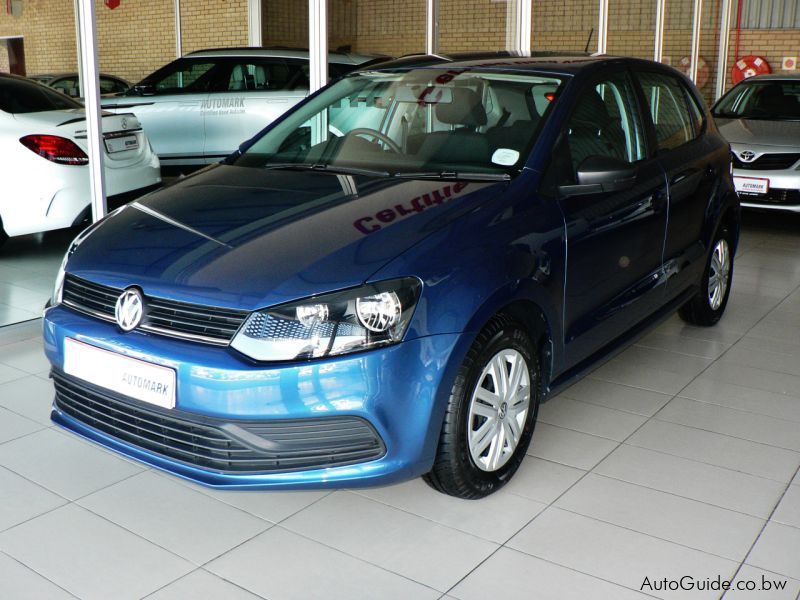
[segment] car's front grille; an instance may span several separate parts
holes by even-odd
[[[739,194],[741,202],[762,204],[769,205],[790,205],[788,206],[800,205],[800,190],[796,190],[772,188],[765,194],[760,195],[741,193]]]
[[[385,446],[373,427],[364,419],[354,416],[340,416],[288,420],[252,421],[215,419],[174,409],[170,410],[148,405],[90,384],[54,369],[52,373],[56,391],[55,405],[58,410],[96,430],[122,441],[165,457],[195,466],[224,473],[272,473],[316,469],[354,464],[377,459],[385,455]]]
[[[774,153],[764,154],[750,162],[744,162],[734,153],[732,158],[734,167],[739,169],[750,170],[783,170],[791,167],[800,160],[800,153]]]
[[[144,295],[145,312],[139,328],[153,333],[208,343],[224,345],[229,343],[249,314],[249,312],[181,302]],[[66,306],[87,314],[109,321],[115,321],[115,308],[116,302],[123,290],[99,284],[68,274],[64,279],[63,302]]]

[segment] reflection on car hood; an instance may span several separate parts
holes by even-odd
[[[800,148],[800,122],[792,121],[776,121],[745,119],[725,119],[717,118],[716,122],[722,135],[729,143],[738,144],[749,144],[771,146],[785,146]]]
[[[170,187],[147,196],[107,220],[80,247],[70,259],[68,271],[82,277],[119,288],[138,284],[147,294],[191,302],[238,308],[254,309],[361,284],[386,263],[446,224],[485,203],[506,185],[498,183],[353,177],[313,171],[266,170],[220,165],[187,178]]]

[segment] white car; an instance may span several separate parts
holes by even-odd
[[[307,51],[257,48],[231,48],[193,52],[162,67],[122,94],[103,98],[101,102],[104,108],[115,112],[134,112],[139,118],[163,165],[202,165],[217,162],[235,151],[239,146],[309,94],[309,60]],[[335,79],[351,71],[387,59],[383,57],[332,52],[328,56],[330,78]]]
[[[88,215],[90,208],[90,190],[84,109],[81,104],[63,94],[36,82],[13,75],[0,75],[0,183],[0,243],[8,237],[69,227],[78,223]],[[106,190],[110,203],[158,186],[161,181],[159,161],[135,116],[105,113],[102,120],[104,142]]]

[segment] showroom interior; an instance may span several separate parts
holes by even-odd
[[[55,389],[42,331],[60,265],[77,236],[113,209],[153,189],[179,183],[204,165],[202,159],[176,166],[175,159],[161,154],[145,119],[139,144],[160,155],[159,173],[116,194],[96,157],[112,152],[97,131],[113,97],[102,96],[91,75],[109,74],[135,85],[176,59],[211,48],[218,53],[264,48],[303,57],[306,80],[295,101],[326,85],[338,60],[375,65],[398,57],[450,59],[461,53],[503,52],[490,60],[551,55],[583,60],[592,55],[641,58],[674,67],[694,83],[708,108],[751,75],[800,77],[800,2],[794,0],[80,0],[8,0],[0,10],[0,72],[23,76],[74,74],[77,86],[70,103],[86,102],[85,191],[81,217],[47,231],[26,231],[0,242],[0,598],[115,598],[288,598],[507,599],[762,598],[800,599],[800,209],[743,208],[729,300],[721,321],[711,328],[688,324],[672,313],[643,331],[542,404],[532,441],[514,478],[494,494],[475,501],[442,495],[420,478],[379,486],[310,486],[306,489],[231,490],[199,484],[70,433],[50,419]],[[27,185],[0,182],[0,210],[16,210],[9,195]],[[141,94],[119,103],[129,115],[149,99]],[[255,118],[242,143],[269,123]],[[177,121],[174,137],[192,134]]]

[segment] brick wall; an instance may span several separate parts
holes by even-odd
[[[96,0],[101,70],[135,81],[175,57],[174,0],[123,0],[120,7],[112,11]],[[401,55],[425,51],[425,0],[329,0],[329,48],[348,46],[355,52]],[[14,18],[0,10],[0,37],[24,35],[28,74],[77,70],[73,0],[24,0],[22,17]],[[446,52],[505,49],[508,4],[505,0],[439,0],[439,51]],[[590,52],[597,48],[598,0],[533,0],[532,15],[532,49],[538,51],[582,52],[591,33]],[[247,44],[247,0],[181,0],[183,53],[206,47],[242,46]],[[655,22],[655,0],[610,0],[608,50],[612,54],[652,58]],[[305,48],[308,43],[308,12],[305,0],[262,0],[264,44]],[[753,54],[764,56],[778,73],[782,56],[800,56],[800,30],[743,30],[740,55]],[[690,52],[693,0],[668,0],[663,54],[675,65]],[[712,74],[703,90],[709,101],[714,90],[718,36],[718,1],[705,1],[700,52]],[[732,31],[729,65],[726,75],[729,86],[735,35]],[[0,45],[0,70],[8,70],[6,51]]]

